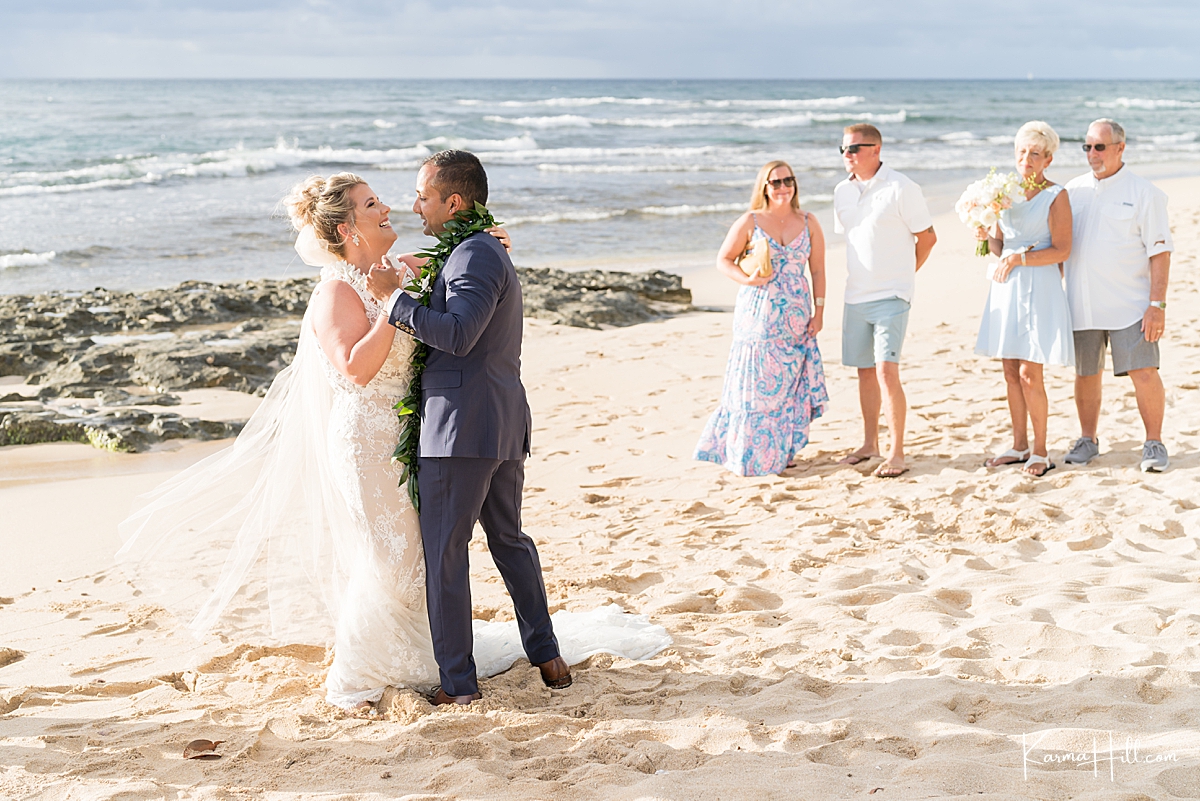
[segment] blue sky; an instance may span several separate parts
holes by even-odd
[[[573,78],[1025,78],[1200,78],[1200,2],[1196,0],[1048,0],[982,4],[932,0],[789,2],[778,0],[610,0],[540,1],[445,0],[441,2],[334,2],[315,0],[0,0],[0,77],[108,77]]]

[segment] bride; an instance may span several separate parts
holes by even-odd
[[[342,708],[362,709],[379,700],[388,685],[431,691],[438,678],[426,610],[425,571],[418,516],[400,483],[400,470],[390,459],[401,430],[393,405],[407,391],[414,340],[387,323],[387,314],[365,289],[371,264],[423,266],[418,257],[386,255],[397,237],[390,224],[390,210],[356,174],[339,173],[326,178],[314,177],[295,187],[284,202],[299,236],[295,247],[307,264],[323,268],[302,323],[295,358],[276,378],[260,406],[232,446],[200,462],[157,488],[119,529],[125,541],[116,558],[131,579],[186,622],[197,638],[212,632],[243,640],[332,643],[334,658],[326,679],[326,700]],[[663,628],[611,606],[580,614],[556,613],[553,620],[563,657],[571,665],[602,651],[639,659],[651,657],[672,641]],[[474,622],[474,654],[480,676],[499,674],[524,654],[515,623]]]

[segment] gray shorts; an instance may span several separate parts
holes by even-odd
[[[1074,335],[1076,373],[1080,376],[1091,376],[1100,374],[1104,370],[1106,348],[1111,346],[1111,350],[1114,376],[1125,376],[1132,370],[1160,367],[1159,344],[1146,341],[1139,321],[1128,327],[1117,330],[1075,330]]]
[[[900,298],[895,297],[857,304],[845,304],[842,325],[842,360],[844,365],[857,368],[870,368],[883,361],[899,363],[909,315],[910,303]]]

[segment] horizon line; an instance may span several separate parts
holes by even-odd
[[[578,77],[423,77],[419,76],[380,78],[345,77],[335,76],[127,76],[0,76],[0,81],[78,81],[82,82],[127,81],[181,82],[188,81],[268,81],[289,82],[312,81],[351,81],[359,83],[380,83],[413,81],[432,82],[453,82],[470,81],[490,83],[508,81],[553,82],[685,82],[689,83],[710,82],[856,82],[869,81],[893,83],[912,82],[945,82],[968,83],[1003,82],[1030,83],[1051,82],[1100,83],[1200,82],[1200,77],[1159,77],[1155,78],[1135,77],[1045,77],[1041,76],[973,78],[955,77],[772,77]]]

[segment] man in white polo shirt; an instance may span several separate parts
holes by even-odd
[[[1114,375],[1131,377],[1145,433],[1140,469],[1146,472],[1161,472],[1169,466],[1167,451],[1161,440],[1166,397],[1159,373],[1159,341],[1165,329],[1165,302],[1173,244],[1169,228],[1166,194],[1122,164],[1126,133],[1118,123],[1104,118],[1090,124],[1083,147],[1092,171],[1067,183],[1073,218],[1073,249],[1064,269],[1074,332],[1076,356],[1075,399],[1082,432],[1065,458],[1066,463],[1086,464],[1099,454],[1097,434],[1102,395],[1102,376],[1107,348],[1111,350]]]
[[[849,177],[838,184],[834,194],[835,231],[847,235],[847,278],[842,329],[842,363],[857,368],[860,402],[864,423],[864,444],[841,460],[841,464],[858,464],[879,456],[879,415],[883,407],[892,440],[886,460],[872,474],[880,478],[894,478],[907,472],[903,444],[907,403],[899,376],[900,355],[915,285],[915,273],[925,261],[937,239],[921,189],[908,178],[881,163],[882,138],[878,129],[866,123],[845,127],[841,152]]]

